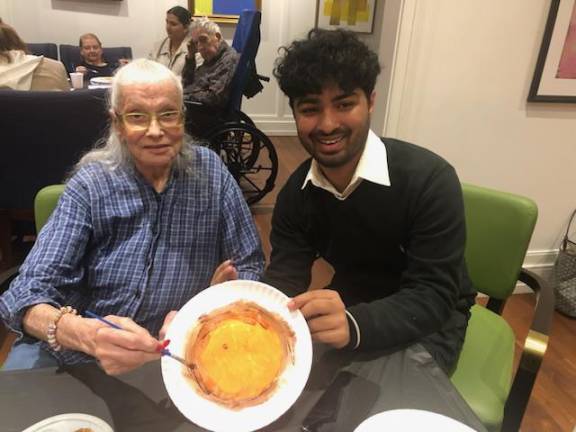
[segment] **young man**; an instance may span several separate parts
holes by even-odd
[[[458,358],[475,294],[467,275],[464,259],[465,227],[463,203],[460,183],[453,167],[437,155],[421,147],[394,139],[381,139],[370,130],[370,117],[374,107],[376,78],[380,71],[377,57],[352,32],[312,30],[306,39],[293,42],[277,62],[274,73],[283,91],[289,98],[301,143],[312,157],[301,165],[290,177],[278,197],[273,217],[271,237],[272,249],[271,262],[262,280],[294,296],[289,306],[302,312],[307,320],[314,340],[339,348],[395,351],[420,342],[445,371],[450,371]],[[323,257],[335,270],[334,278],[324,290],[307,291],[312,264],[317,257]]]

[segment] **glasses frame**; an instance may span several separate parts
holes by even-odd
[[[134,131],[147,131],[150,127],[154,119],[160,128],[165,129],[170,129],[178,127],[182,127],[184,124],[184,117],[185,115],[183,110],[167,110],[159,113],[153,112],[154,113],[146,112],[136,112],[122,113],[116,112],[116,115],[121,119],[123,124],[125,127]],[[148,120],[145,126],[144,125],[140,126],[132,124],[125,119],[131,115],[140,115],[147,116]],[[178,113],[178,124],[170,125],[166,125],[162,124],[161,116],[168,113]]]

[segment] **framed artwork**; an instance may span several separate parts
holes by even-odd
[[[545,102],[576,103],[576,0],[552,0],[533,79],[529,92],[528,101],[535,102]]]
[[[188,0],[188,8],[195,17],[205,16],[214,21],[220,23],[237,23],[241,11],[245,9],[257,10],[261,10],[261,0]]]
[[[355,32],[364,33],[372,33],[376,4],[376,0],[317,0],[316,13],[316,27],[326,29],[344,28]]]

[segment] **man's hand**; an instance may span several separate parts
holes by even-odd
[[[187,45],[187,48],[188,52],[187,57],[190,59],[194,59],[197,52],[197,44],[191,39],[190,39]]]
[[[88,71],[86,67],[82,66],[78,66],[75,68],[75,72],[80,72],[78,73],[86,74]]]
[[[219,265],[216,269],[211,280],[210,284],[211,286],[217,284],[230,280],[234,280],[238,279],[238,273],[232,261],[233,260],[226,260]]]
[[[159,345],[159,341],[150,335],[148,331],[134,322],[132,319],[110,315],[104,318],[120,326],[123,330],[119,330],[108,326],[101,326],[96,331],[92,356],[96,357],[104,371],[111,375],[115,375],[127,372],[136,368],[148,362],[158,359],[161,355],[156,351]]]
[[[290,310],[300,309],[309,326],[313,340],[331,345],[337,348],[343,348],[350,342],[350,332],[345,310],[345,306],[338,292],[327,289],[321,289],[306,292],[293,298],[288,304]]]

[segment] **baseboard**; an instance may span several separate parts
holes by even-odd
[[[296,129],[294,120],[279,120],[276,118],[269,118],[266,116],[262,116],[254,115],[250,117],[252,118],[258,128],[264,133],[269,136],[297,136]]]
[[[553,266],[558,252],[557,250],[536,250],[534,251],[529,251],[526,256],[523,267],[537,274],[545,280],[550,280],[552,275]],[[532,292],[525,284],[518,282],[514,291],[515,294],[526,293]]]

